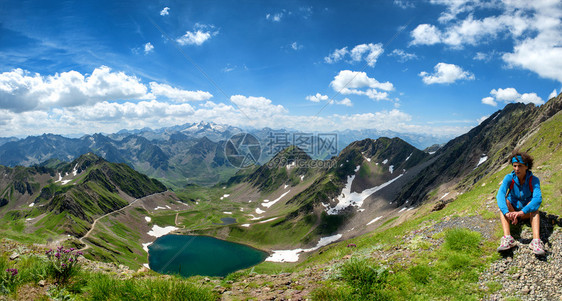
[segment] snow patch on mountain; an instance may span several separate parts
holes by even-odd
[[[401,174],[393,179],[389,181],[378,186],[366,189],[359,193],[357,192],[351,192],[351,187],[356,174],[348,176],[346,185],[343,189],[341,195],[337,197],[338,203],[335,207],[329,209],[325,206],[329,215],[335,215],[340,213],[341,211],[350,206],[354,206],[361,207],[365,199],[377,191],[389,185],[404,174]],[[355,170],[356,173],[359,169],[360,165]]]
[[[322,247],[334,242],[338,240],[342,237],[342,234],[337,234],[335,235],[321,238],[315,247],[307,249],[302,249],[302,248],[291,250],[273,250],[273,254],[272,254],[264,261],[277,262],[297,262],[299,258],[299,254],[305,252],[309,252],[314,251]]]
[[[268,208],[275,204],[276,203],[280,200],[292,190],[288,190],[279,197],[276,199],[272,201],[264,200],[264,201],[261,205]]]

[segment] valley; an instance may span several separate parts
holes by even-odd
[[[534,174],[541,179],[544,219],[553,227],[543,234],[556,236],[562,224],[562,156],[562,96],[558,95],[542,106],[511,104],[491,116],[469,132],[450,141],[431,154],[418,149],[399,138],[364,139],[350,143],[335,156],[323,160],[312,157],[297,146],[289,146],[259,165],[222,173],[217,150],[181,158],[197,162],[225,176],[221,181],[209,186],[157,180],[144,175],[138,166],[111,161],[92,153],[85,153],[70,162],[62,161],[54,155],[42,164],[30,166],[0,167],[0,230],[4,239],[42,246],[54,246],[60,243],[82,250],[88,260],[121,264],[132,270],[148,267],[148,246],[164,234],[203,235],[248,245],[269,252],[265,262],[227,277],[235,281],[229,285],[220,282],[223,293],[235,287],[249,294],[246,287],[240,289],[241,281],[251,281],[257,275],[288,274],[286,281],[299,277],[317,278],[313,285],[301,290],[321,299],[333,293],[354,294],[334,271],[355,262],[364,266],[383,267],[392,273],[377,292],[394,299],[411,298],[414,291],[421,296],[439,299],[449,295],[475,294],[483,296],[496,293],[489,286],[477,287],[480,272],[493,263],[503,260],[493,251],[501,236],[494,197],[502,179],[512,169],[506,160],[515,147],[535,156]],[[465,251],[446,245],[455,238],[449,235],[473,235],[476,242]],[[135,156],[158,158],[159,152],[149,146],[141,147]],[[460,287],[457,293],[442,287],[438,283],[443,282]],[[561,265],[553,248],[548,262]],[[420,276],[433,267],[437,267],[431,279]],[[468,272],[459,272],[458,268],[466,263],[471,267]],[[404,283],[413,280],[413,292],[407,291]],[[200,139],[196,144],[212,144],[211,140]],[[152,170],[164,170],[164,162]],[[455,234],[460,227],[470,232]],[[308,271],[316,276],[305,277],[303,271]],[[328,289],[332,284],[339,288],[332,292]]]

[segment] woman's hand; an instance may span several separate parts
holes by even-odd
[[[506,218],[514,225],[516,225],[518,222],[518,217],[522,216],[525,214],[521,211],[516,211],[518,212],[509,212],[506,214]]]

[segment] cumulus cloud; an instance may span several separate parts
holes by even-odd
[[[489,105],[496,106],[498,101],[502,101],[505,103],[509,103],[520,102],[525,104],[532,103],[536,105],[541,105],[545,103],[536,93],[527,93],[521,94],[514,88],[509,87],[504,89],[501,88],[497,89],[493,89],[490,91],[491,97],[486,97],[482,99],[482,103]]]
[[[154,48],[154,46],[149,42],[144,45],[144,50],[145,54],[147,54],[153,52]]]
[[[441,33],[439,29],[433,25],[427,24],[420,24],[411,32],[411,36],[413,39],[410,44],[413,45],[432,45],[441,42]]]
[[[373,78],[368,77],[365,72],[357,72],[349,70],[343,70],[338,73],[330,84],[333,89],[343,95],[355,94],[356,95],[364,95],[375,100],[389,100],[387,92],[381,92],[376,89],[379,89],[385,91],[392,91],[394,88],[393,84],[389,82],[382,83]]]
[[[536,72],[540,77],[556,80],[562,84],[562,74],[560,71],[562,67],[562,46],[562,25],[559,25],[559,30],[549,30],[541,33],[534,38],[529,38],[522,41],[518,42],[514,49],[513,53],[506,53],[502,56],[503,60],[513,67],[519,67]]]
[[[197,91],[190,91],[178,89],[166,84],[161,84],[154,82],[150,82],[151,93],[155,96],[163,96],[176,102],[202,101],[207,100],[213,97],[211,93],[199,90]]]
[[[381,43],[375,44],[370,43],[368,44],[363,44],[357,45],[349,52],[347,46],[340,49],[335,50],[328,56],[324,58],[324,61],[329,64],[339,62],[349,56],[350,62],[359,62],[363,60],[371,67],[375,67],[374,66],[379,56],[384,52],[383,47]]]
[[[445,5],[447,9],[438,20],[443,24],[441,29],[431,24],[419,24],[411,33],[412,40],[410,45],[431,45],[441,43],[456,48],[462,48],[466,45],[478,45],[492,39],[511,38],[514,46],[512,51],[505,52],[502,56],[503,61],[510,67],[517,67],[532,71],[544,78],[557,80],[562,83],[562,73],[559,72],[562,68],[562,50],[562,2],[553,0],[531,1],[500,1],[460,0],[431,0],[432,4]],[[481,18],[474,18],[473,10],[491,7],[498,13]],[[460,13],[468,13],[464,19],[456,19]]]
[[[165,7],[161,10],[160,14],[161,16],[165,16],[169,15],[169,11],[170,9],[169,7]]]
[[[348,53],[347,47],[344,47],[344,48],[333,50],[335,51],[328,56],[324,58],[325,62],[329,64],[335,63],[341,61]]]
[[[183,46],[188,45],[194,45],[199,46],[201,45],[212,37],[217,35],[218,32],[213,25],[206,25],[197,23],[194,27],[193,31],[187,31],[186,34],[176,39],[179,44]]]
[[[484,104],[488,104],[486,105],[495,106],[493,107],[497,106],[497,102],[495,101],[493,97],[486,97],[481,100],[481,102]]]
[[[241,95],[234,95],[229,98],[231,102],[237,105],[241,112],[249,116],[259,116],[262,118],[273,116],[278,116],[284,114],[288,112],[283,106],[279,105],[273,105],[271,100],[264,97],[248,97]]]
[[[409,60],[417,59],[417,55],[413,53],[408,53],[401,49],[395,49],[388,55],[398,57],[398,61],[403,63]]]
[[[548,98],[549,99],[556,97],[558,94],[556,89],[554,89],[550,94]],[[562,94],[562,89],[561,92]]]
[[[311,95],[306,97],[306,100],[313,101],[311,102],[316,102],[325,101],[329,99],[330,98],[326,95],[323,95],[319,93],[315,94],[317,95]]]
[[[430,74],[424,71],[419,73],[419,76],[421,76],[424,83],[429,85],[430,84],[447,84],[452,83],[458,80],[472,80],[475,78],[473,74],[467,71],[465,71],[460,67],[456,65],[439,62],[434,68],[434,73]]]
[[[109,67],[102,66],[93,70],[92,75],[83,75],[76,71],[70,71],[47,76],[43,76],[19,69],[6,72],[0,74],[0,109],[5,109],[15,112],[21,112],[35,110],[43,110],[53,107],[68,107],[92,104],[106,100],[118,100],[139,99],[147,97],[147,89],[137,77],[127,75],[122,72],[112,72]]]

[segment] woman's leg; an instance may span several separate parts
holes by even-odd
[[[538,209],[537,211],[533,212],[530,213],[530,218],[533,235],[533,239],[540,239],[540,214],[538,213]]]
[[[503,213],[500,210],[500,220],[502,225],[503,233],[504,231],[504,236],[509,236],[510,234],[510,223]],[[506,201],[509,212],[513,212],[514,210],[513,206],[511,204],[507,199]]]
[[[505,237],[510,235],[510,224],[509,222],[503,213],[500,210],[500,218],[503,231]]]

